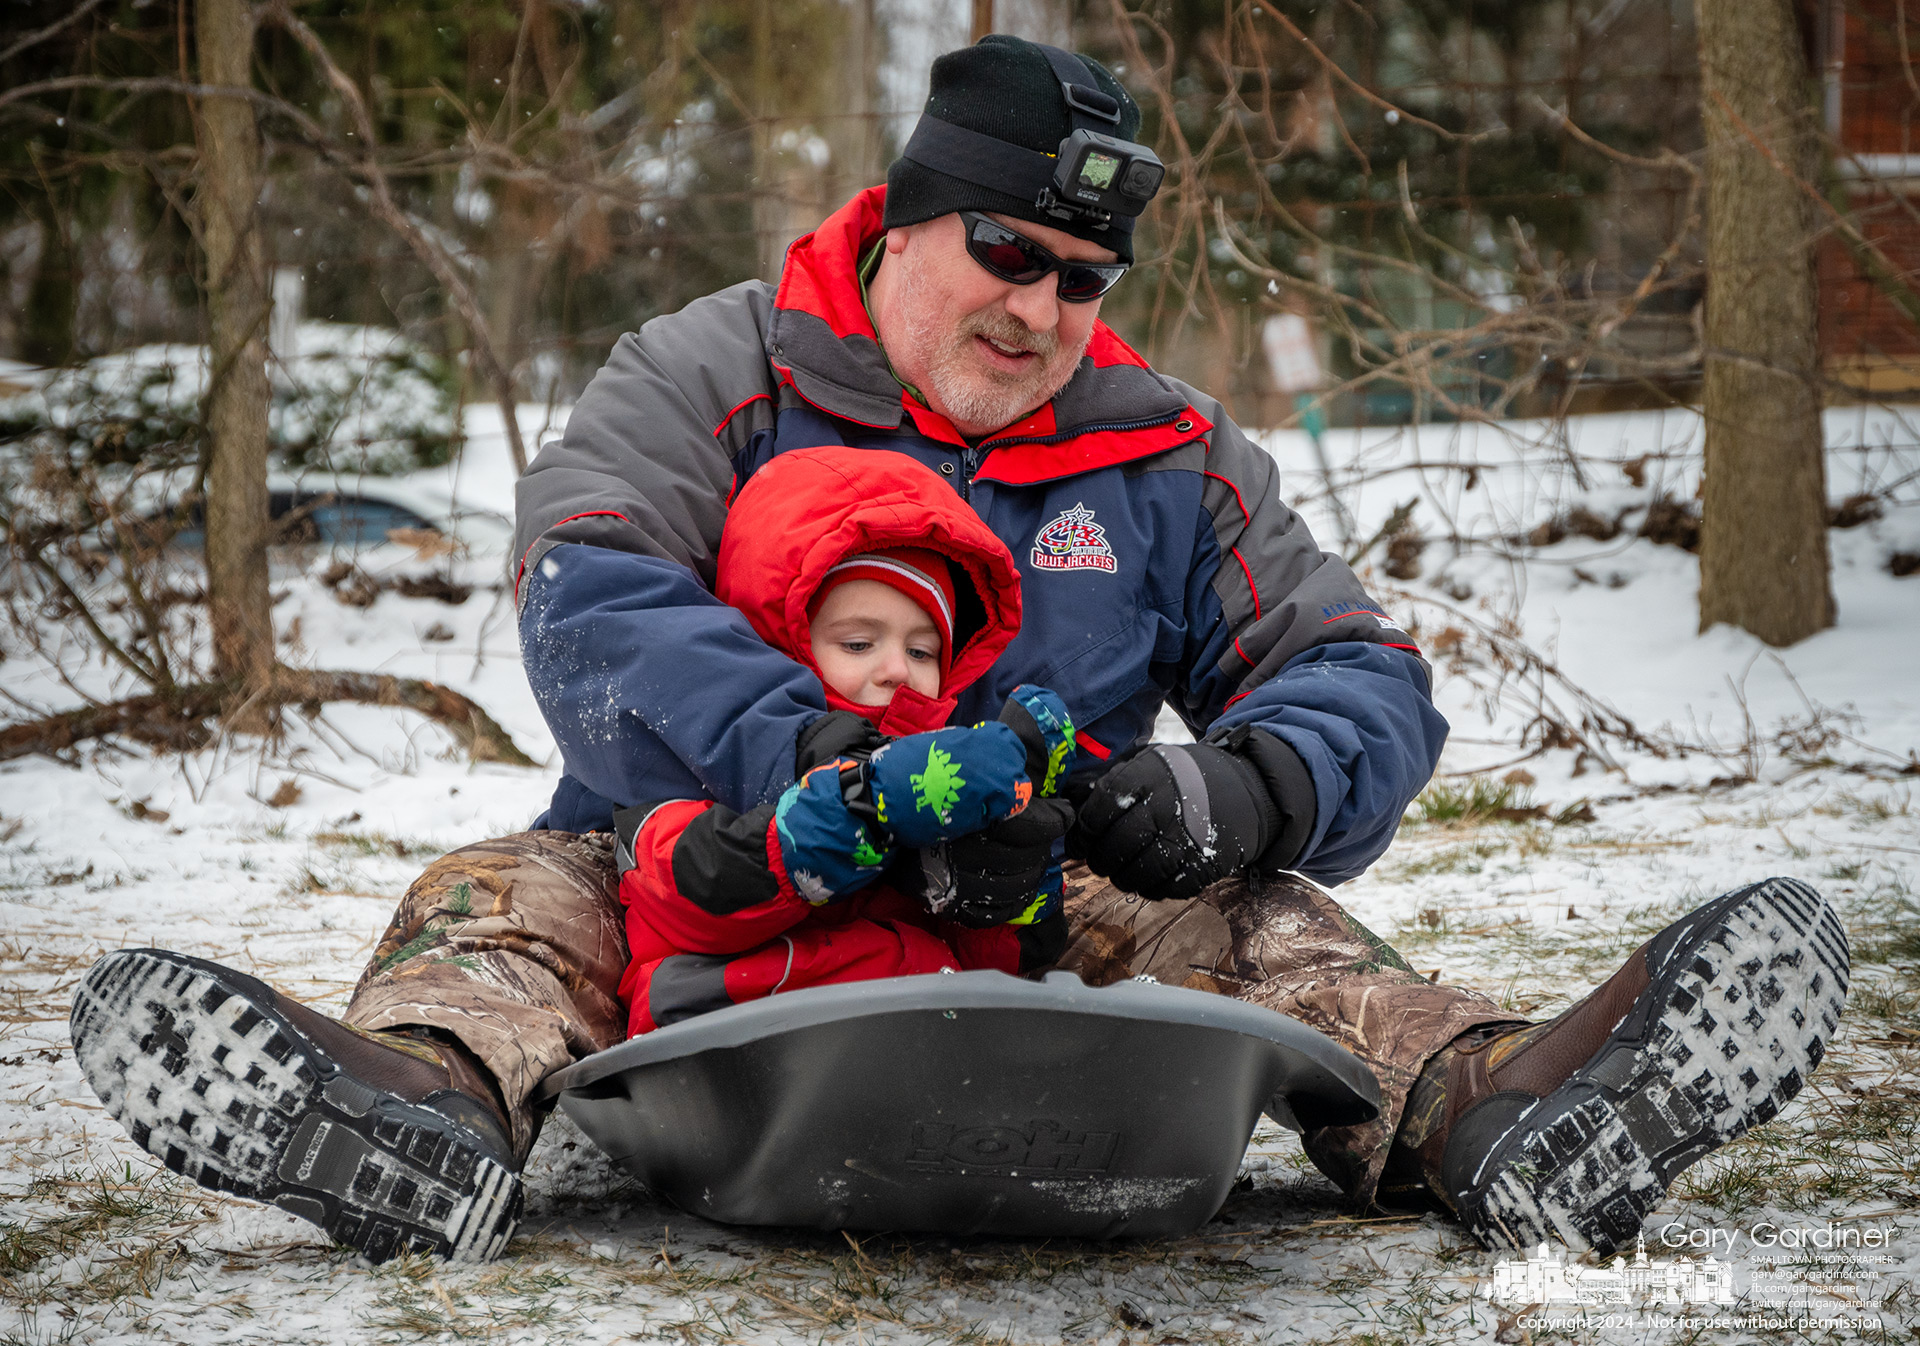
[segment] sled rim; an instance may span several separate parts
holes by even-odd
[[[1324,1079],[1295,1081],[1282,1095],[1350,1095],[1353,1103],[1379,1110],[1378,1080],[1358,1058],[1318,1030],[1277,1012],[1217,993],[1136,980],[1091,988],[1072,973],[1055,971],[1035,982],[988,969],[950,974],[902,977],[806,988],[728,1007],[660,1028],[594,1054],[548,1076],[539,1090],[542,1101],[589,1088],[612,1077],[716,1049],[742,1047],[775,1036],[869,1016],[988,1010],[1062,1013],[1110,1019],[1128,1019],[1232,1032],[1273,1043],[1308,1061]]]

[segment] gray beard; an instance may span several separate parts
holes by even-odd
[[[932,350],[924,383],[951,420],[991,431],[1008,426],[1052,399],[1072,377],[1088,342],[1083,341],[1071,360],[1054,366],[1061,352],[1057,334],[1036,335],[1009,314],[983,314],[969,319],[957,329],[941,329],[931,319],[922,317],[911,280],[903,289],[904,307],[916,316],[909,322],[909,338],[917,348]],[[1006,344],[1034,350],[1040,358],[1031,372],[1017,378],[1006,378],[967,364],[970,346],[976,335],[993,336]]]

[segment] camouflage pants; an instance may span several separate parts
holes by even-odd
[[[541,1080],[574,1060],[620,1042],[625,1036],[626,1014],[616,995],[628,956],[610,834],[524,832],[467,846],[435,861],[411,884],[356,987],[343,1019],[358,1028],[381,1029],[426,1026],[454,1035],[492,1073],[508,1110],[514,1145],[524,1155],[540,1125],[534,1097]]]
[[[436,861],[411,886],[356,989],[345,1020],[366,1029],[426,1026],[454,1035],[494,1075],[508,1109],[516,1143],[525,1148],[539,1124],[535,1096],[541,1080],[574,1060],[624,1039],[626,1016],[616,991],[628,957],[609,837],[532,831],[468,846]],[[1382,1117],[1361,1126],[1312,1130],[1302,1140],[1315,1163],[1362,1205],[1371,1202],[1411,1085],[1428,1059],[1454,1038],[1482,1024],[1513,1022],[1513,1016],[1476,993],[1429,984],[1320,889],[1302,880],[1224,881],[1189,901],[1146,902],[1075,866],[1069,870],[1065,901],[1072,940],[1059,965],[1097,986],[1137,975],[1241,998],[1297,1018],[1353,1051],[1379,1078],[1384,1102]]]
[[[1144,973],[1163,983],[1213,991],[1266,1007],[1305,1023],[1347,1048],[1373,1072],[1381,1088],[1382,1112],[1374,1121],[1356,1126],[1308,1130],[1301,1139],[1313,1162],[1363,1208],[1372,1203],[1411,1089],[1427,1061],[1455,1038],[1481,1025],[1520,1022],[1479,993],[1431,984],[1316,885],[1291,875],[1269,880],[1228,879],[1185,901],[1147,901],[1083,870],[1069,870],[1065,903],[1072,938],[1058,965],[1096,986]]]

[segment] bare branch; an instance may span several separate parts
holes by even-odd
[[[1372,105],[1401,119],[1429,130],[1449,141],[1471,142],[1486,138],[1496,132],[1465,133],[1455,132],[1417,115],[1383,98],[1351,77],[1278,8],[1269,6],[1264,10],[1309,52],[1327,73]]]
[[[62,712],[34,720],[0,727],[0,762],[36,753],[53,754],[85,741],[115,734],[173,746],[193,746],[206,739],[205,722],[231,715],[243,702],[251,709],[342,701],[409,708],[441,724],[467,749],[473,761],[498,761],[523,768],[538,766],[485,711],[465,696],[437,683],[382,674],[294,669],[277,665],[267,686],[245,694],[235,681],[216,681]]]
[[[50,38],[76,23],[101,4],[103,0],[83,0],[70,13],[44,28],[23,37],[0,53],[0,63],[5,62],[21,52]]]
[[[269,0],[258,12],[288,32],[309,54],[351,113],[362,153],[352,161],[355,172],[368,187],[372,211],[405,239],[414,252],[443,285],[469,331],[477,355],[499,406],[516,472],[524,473],[528,459],[517,417],[511,378],[498,356],[488,324],[469,285],[445,253],[394,199],[386,176],[373,155],[377,141],[367,106],[356,83],[339,67],[316,34],[295,15],[285,0]]]

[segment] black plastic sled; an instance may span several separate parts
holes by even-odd
[[[665,1027],[585,1059],[551,1077],[545,1090],[594,1141],[656,1194],[701,1217],[725,1223],[1040,1237],[1164,1236],[1197,1229],[1221,1207],[1262,1110],[1289,1127],[1359,1123],[1378,1115],[1378,1084],[1355,1056],[1303,1023],[1226,996],[1138,981],[1095,989],[1060,971],[1037,983],[988,970],[808,988],[735,1006]]]

